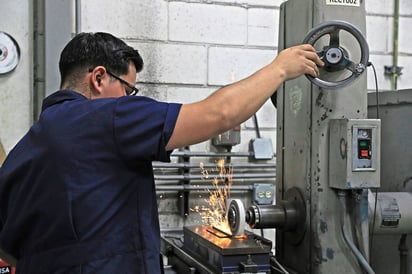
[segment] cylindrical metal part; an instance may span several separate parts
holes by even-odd
[[[245,221],[251,228],[255,229],[274,228],[281,229],[284,231],[295,231],[296,235],[296,239],[300,240],[301,234],[302,236],[305,230],[304,224],[305,222],[305,207],[301,192],[296,188],[290,188],[285,194],[286,200],[281,201],[278,205],[252,205],[247,209],[246,214],[242,215],[239,213],[244,212],[243,206],[240,200],[233,200],[228,207],[227,216],[228,222],[231,229],[232,233],[239,231],[239,222]]]
[[[281,205],[283,206],[285,212],[285,216],[286,216],[283,228],[284,231],[293,230],[299,224],[304,222],[305,218],[304,214],[306,213],[303,210],[301,211],[298,209],[296,204],[292,202],[288,201],[282,201]]]
[[[248,223],[250,227],[255,229],[266,228],[283,228],[286,223],[286,212],[283,206],[275,205],[254,205],[249,207],[246,213],[246,223]]]
[[[376,209],[375,208],[375,193],[369,192],[368,202],[369,200],[369,223],[371,232],[378,234],[408,234],[412,233],[412,193],[406,192],[378,192],[377,196]]]
[[[248,223],[251,228],[259,229],[260,228],[274,228],[281,229],[284,231],[292,231],[299,227],[303,229],[303,225],[305,221],[305,208],[301,193],[298,188],[290,188],[285,194],[285,199],[276,205],[254,205],[249,208],[246,213],[246,223]]]

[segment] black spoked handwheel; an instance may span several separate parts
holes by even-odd
[[[351,83],[366,70],[369,60],[369,49],[365,38],[360,30],[353,25],[343,21],[326,21],[316,26],[308,32],[303,41],[304,44],[310,44],[315,47],[315,43],[322,37],[329,36],[329,45],[325,46],[320,50],[317,49],[317,54],[325,64],[325,66],[320,68],[320,76],[316,78],[309,75],[305,75],[311,82],[319,87],[333,89],[345,86]],[[343,30],[347,32],[356,39],[360,49],[360,59],[356,62],[349,59],[347,50],[341,46],[340,38],[341,30]],[[322,71],[329,73],[339,72],[344,70],[349,71],[349,76],[346,77],[337,81],[328,81],[321,79]]]

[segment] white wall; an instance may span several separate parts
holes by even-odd
[[[0,146],[3,146],[7,153],[29,127],[32,122],[32,93],[31,93],[33,81],[32,76],[33,53],[31,11],[30,1],[26,0],[19,0],[9,1],[1,0],[0,3],[2,13],[0,17],[0,31],[7,33],[15,39],[20,49],[20,61],[15,70],[7,74],[0,75]]]
[[[161,100],[187,102],[198,100],[224,85],[244,78],[272,60],[277,52],[279,6],[284,1],[262,0],[179,0],[151,0],[129,1],[90,0],[82,2],[82,31],[96,31],[101,30],[111,32],[123,38],[140,50],[146,62],[146,66],[140,76],[143,93]],[[379,86],[381,90],[391,89],[391,79],[384,76],[384,65],[392,65],[393,0],[366,0],[367,18],[367,37],[371,53],[371,60],[377,69]],[[403,73],[398,82],[398,89],[412,88],[412,77],[407,77],[412,71],[412,38],[407,26],[412,22],[412,1],[400,0],[401,12],[399,38],[399,66],[404,66]],[[257,113],[263,137],[275,138],[275,130],[276,112],[269,101],[264,108]],[[249,120],[242,125],[242,140],[248,140],[255,137],[253,120]],[[372,91],[375,87],[372,70],[368,69],[368,89]],[[247,150],[247,141],[233,149],[242,151]],[[201,150],[208,149],[207,144],[197,147]]]
[[[371,53],[370,59],[375,65],[379,80],[378,84],[380,90],[391,90],[391,81],[390,77],[384,75],[384,65],[392,66],[393,40],[393,28],[394,22],[393,18],[394,8],[394,0],[386,0],[382,1],[374,0],[365,0],[367,15],[366,19],[367,25],[367,32],[366,34]],[[398,65],[403,67],[402,74],[399,78],[398,83],[398,89],[407,89],[412,88],[412,79],[410,76],[412,73],[412,35],[410,29],[412,22],[412,1],[408,0],[400,0],[399,36],[399,58]],[[368,79],[368,90],[375,90],[375,85],[373,75],[369,70]]]
[[[244,78],[272,60],[276,54],[279,6],[282,1],[271,1],[267,0],[255,1],[172,1],[155,0],[125,1],[120,4],[110,1],[92,1],[83,1],[82,14],[82,31],[104,30],[127,39],[128,43],[138,48],[145,60],[145,67],[140,76],[143,94],[162,100],[184,102],[200,100],[221,86]],[[258,114],[263,137],[274,137],[275,109],[270,105]],[[252,120],[243,124],[242,140],[248,140],[254,136]],[[104,6],[108,12],[103,20],[97,16],[102,9],[94,9],[96,5]],[[235,147],[234,150],[247,150],[246,143]],[[206,143],[196,148],[200,150],[209,149]]]
[[[142,93],[161,100],[187,102],[199,100],[222,86],[245,77],[272,60],[277,52],[279,6],[284,1],[280,0],[128,0],[121,1],[100,0],[85,0],[81,2],[81,31],[107,31],[125,39],[128,43],[139,49],[145,60],[145,68],[140,76]],[[32,82],[32,28],[31,1],[27,0],[7,1],[1,0],[4,8],[9,11],[0,18],[0,30],[13,34],[21,45],[22,53],[22,60],[15,72],[6,76],[0,76],[0,139],[8,152],[31,124],[32,103],[31,98]],[[384,75],[384,65],[392,65],[393,0],[365,0],[367,14],[367,38],[371,52],[371,60],[377,69],[379,88],[383,90],[391,89],[391,79]],[[408,28],[412,20],[412,0],[400,0],[399,41],[399,66],[405,67],[398,81],[398,89],[412,88],[412,45],[412,35]],[[275,138],[276,112],[269,101],[266,106],[257,113],[263,137]],[[242,144],[233,149],[245,152],[248,140],[255,137],[253,120],[249,120],[242,125]],[[368,68],[368,90],[373,91],[375,87],[372,70]],[[208,143],[197,147],[201,150],[208,149]]]

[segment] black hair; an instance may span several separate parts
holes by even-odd
[[[72,74],[79,73],[80,69],[85,70],[92,69],[97,66],[103,66],[108,70],[120,75],[128,74],[129,64],[132,61],[136,68],[136,72],[140,72],[143,68],[143,60],[138,51],[128,45],[120,39],[108,33],[100,32],[96,33],[78,33],[65,47],[60,56],[59,67],[61,78],[61,83],[64,83]]]

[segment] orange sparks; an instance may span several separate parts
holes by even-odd
[[[203,163],[200,163],[201,174],[205,179],[209,179],[210,174],[219,173],[212,179],[212,184],[213,188],[207,190],[209,194],[209,199],[205,199],[207,206],[201,206],[197,205],[193,208],[191,210],[200,214],[203,225],[209,225],[218,229],[226,234],[231,235],[230,227],[226,219],[226,201],[230,196],[230,190],[232,183],[233,167],[225,167],[225,159],[219,159],[216,163],[216,169],[210,170],[205,169]]]

